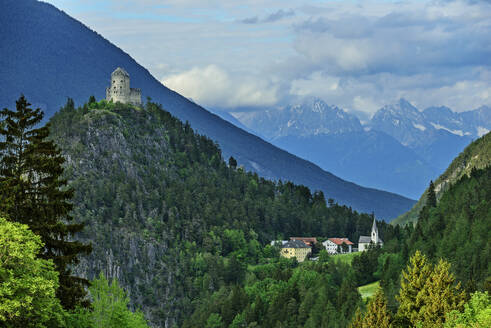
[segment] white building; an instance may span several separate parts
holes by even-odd
[[[352,247],[354,244],[347,238],[328,238],[327,240],[322,243],[326,250],[329,254],[350,253],[352,252]]]
[[[371,232],[371,236],[360,236],[359,239],[359,247],[358,247],[360,252],[368,249],[370,245],[376,245],[383,246],[383,242],[379,236],[378,227],[377,229],[375,217],[374,219]]]

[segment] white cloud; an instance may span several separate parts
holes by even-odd
[[[295,102],[295,97],[317,96],[329,103],[348,109],[371,112],[403,96],[421,108],[433,105],[445,105],[459,112],[491,103],[491,2],[468,0],[413,0],[397,1],[375,0],[337,1],[266,0],[48,0],[95,30],[127,52],[157,77],[164,77],[163,81],[170,87],[201,104],[225,109],[243,106],[265,106]],[[261,24],[242,24],[247,19]]]
[[[229,108],[263,106],[268,106],[273,105],[278,101],[277,96],[277,87],[263,78],[257,78],[250,76],[233,77],[221,68],[215,65],[210,65],[201,68],[195,67],[190,70],[179,73],[166,76],[160,81],[171,89],[181,94],[206,107],[215,108]]]

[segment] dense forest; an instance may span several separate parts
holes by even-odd
[[[88,297],[89,305],[79,300],[75,309],[58,296],[62,282],[55,271],[65,272],[40,252],[52,236],[46,229],[36,229],[36,220],[15,219],[13,210],[24,194],[16,187],[25,185],[25,176],[20,170],[16,181],[0,174],[0,195],[8,200],[0,210],[7,220],[0,219],[1,236],[18,235],[22,237],[0,240],[7,250],[16,250],[14,261],[0,251],[0,322],[7,322],[8,327],[22,326],[26,319],[35,326],[70,327],[144,327],[148,324],[157,327],[386,327],[455,327],[469,323],[485,328],[491,321],[490,296],[482,291],[490,290],[490,168],[475,170],[449,187],[437,203],[432,183],[417,225],[401,227],[377,222],[385,247],[374,247],[353,257],[351,262],[344,262],[315,246],[313,259],[300,263],[279,257],[279,248],[269,245],[270,240],[285,239],[291,236],[346,237],[355,242],[370,231],[373,215],[359,213],[303,186],[281,181],[268,181],[239,167],[233,157],[224,162],[218,146],[209,138],[196,134],[187,123],[183,123],[149,100],[143,108],[94,100],[92,96],[88,103],[77,108],[71,99],[52,119],[40,137],[27,141],[47,153],[39,157],[41,166],[55,172],[53,195],[55,201],[72,199],[73,205],[52,206],[66,218],[74,221],[72,231],[80,245],[91,245],[92,251],[80,252],[66,273],[91,280]],[[14,315],[8,311],[16,305],[8,296],[11,277],[30,286],[37,302]],[[372,298],[363,300],[357,287],[378,281],[381,288]],[[59,146],[58,150],[46,150],[48,131],[50,140]],[[0,126],[4,132],[14,122],[7,119]],[[29,210],[39,210],[29,202],[22,201]],[[54,164],[42,165],[51,155]],[[2,165],[10,163],[4,155]],[[60,221],[53,226],[64,227]],[[33,284],[35,278],[43,284]]]
[[[420,250],[433,260],[444,258],[451,262],[456,276],[469,290],[482,289],[488,284],[487,288],[491,288],[491,245],[490,241],[491,233],[491,165],[484,169],[474,169],[470,172],[469,176],[465,175],[446,192],[442,196],[438,202],[428,202],[421,212],[414,232],[409,242],[411,250]]]
[[[92,101],[77,109],[71,100],[50,120],[52,136],[67,159],[65,173],[70,185],[75,189],[73,216],[86,226],[81,238],[92,243],[94,252],[77,267],[79,273],[91,278],[103,271],[112,277],[116,277],[128,291],[134,304],[140,304],[151,322],[158,325],[180,324],[193,310],[197,298],[206,298],[222,288],[243,282],[248,266],[275,260],[277,256],[271,247],[263,247],[272,240],[297,236],[315,236],[319,237],[342,236],[354,240],[369,232],[373,217],[336,204],[333,200],[325,200],[322,192],[312,192],[306,187],[280,181],[274,182],[263,179],[236,166],[233,159],[225,162],[217,145],[207,137],[195,134],[189,125],[181,122],[162,109],[160,105],[149,102],[142,109],[124,105]],[[380,222],[381,235],[389,242],[397,237],[400,230]]]

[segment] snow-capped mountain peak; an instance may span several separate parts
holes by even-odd
[[[284,107],[244,114],[240,113],[236,113],[236,117],[249,127],[271,140],[286,136],[306,136],[313,135],[343,133],[363,130],[361,124],[357,117],[335,106],[331,106],[327,104],[322,100],[317,98],[309,98],[300,103]]]

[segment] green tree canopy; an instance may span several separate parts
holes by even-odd
[[[440,260],[438,264],[434,268],[431,274],[428,278],[422,291],[417,297],[418,301],[420,300],[424,304],[420,311],[423,317],[422,323],[426,327],[441,327],[445,319],[445,314],[453,310],[458,310],[462,309],[465,299],[465,293],[460,290],[460,283],[455,284],[455,278],[450,272],[450,264],[444,260]]]
[[[82,303],[85,296],[84,284],[86,280],[72,275],[70,266],[78,263],[78,254],[83,253],[88,253],[91,249],[90,245],[83,244],[72,239],[75,234],[83,229],[83,225],[70,223],[73,219],[69,214],[73,204],[69,203],[74,191],[67,187],[67,181],[61,178],[63,171],[62,165],[64,161],[60,151],[52,141],[48,140],[49,132],[49,125],[37,128],[43,119],[43,112],[38,108],[33,110],[23,95],[16,102],[16,110],[10,110],[6,108],[0,111],[0,158],[0,212],[9,220],[26,224],[33,232],[41,237],[44,247],[39,256],[45,259],[52,259],[59,274],[60,285],[57,291],[57,296],[64,308],[73,309],[78,304]]]
[[[407,267],[402,273],[401,282],[401,288],[397,299],[400,303],[398,311],[398,316],[406,318],[412,323],[414,324],[420,320],[420,311],[424,304],[424,299],[417,297],[422,291],[426,283],[426,280],[432,272],[431,264],[427,260],[426,256],[419,251],[415,251],[417,252],[410,258],[410,262]]]
[[[444,327],[447,328],[460,328],[469,327],[480,328],[491,327],[491,296],[486,292],[475,292],[472,296],[468,303],[465,304],[463,313],[456,310],[447,313],[446,320]]]
[[[425,327],[441,327],[445,320],[445,314],[454,310],[461,310],[465,299],[465,295],[460,289],[460,284],[455,284],[455,278],[450,272],[450,264],[441,259],[434,269],[425,256],[419,250],[410,258],[410,262],[407,267],[402,273],[400,294],[397,298],[400,304],[397,314],[399,320],[410,322],[413,326],[422,325]]]
[[[387,328],[391,327],[391,320],[392,320],[390,312],[387,307],[387,300],[381,288],[376,293],[373,298],[371,298],[367,306],[367,310],[362,317],[360,310],[356,312],[354,319],[351,325],[352,328],[369,328],[374,327],[383,328]]]
[[[128,309],[129,299],[124,291],[118,284],[117,280],[114,278],[110,284],[101,272],[98,279],[93,280],[90,289],[89,287],[93,311],[88,313],[91,322],[94,328],[147,328],[148,326],[142,312],[139,311],[133,312]]]
[[[52,261],[35,257],[43,247],[40,237],[31,232],[26,225],[10,222],[0,217],[0,327],[57,327],[62,325],[63,313],[59,300],[55,297],[55,292],[58,286],[58,274],[54,269]]]

